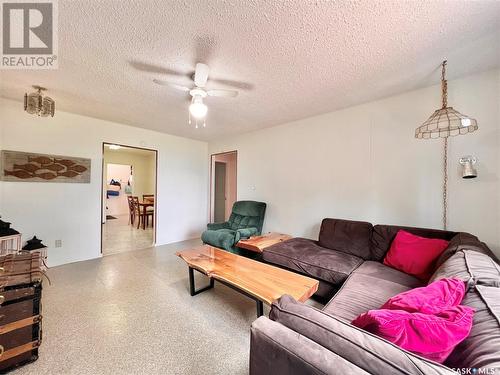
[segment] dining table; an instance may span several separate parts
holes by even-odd
[[[142,214],[141,215],[143,219],[142,220],[142,229],[145,230],[146,228],[146,222],[147,208],[150,207],[154,207],[154,199],[145,199],[143,200],[138,202],[140,213],[142,210]],[[138,229],[139,227],[139,222],[138,224]]]

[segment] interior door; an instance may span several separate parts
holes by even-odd
[[[214,222],[224,222],[225,220],[226,185],[226,164],[222,162],[215,162],[214,165]]]

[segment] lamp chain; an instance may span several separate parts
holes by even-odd
[[[448,182],[448,137],[444,137],[444,142],[443,168],[444,179],[443,182],[443,229],[447,231],[447,212],[448,198],[447,194]],[[442,89],[442,107],[443,109],[447,107],[447,89],[446,70],[447,60],[442,61],[441,87]]]
[[[444,138],[444,161],[443,165],[444,169],[443,194],[443,229],[447,231],[447,202],[448,198],[447,196],[448,174],[448,137]]]
[[[442,90],[442,107],[443,109],[447,107],[447,81],[445,77],[446,73],[446,66],[447,62],[445,59],[442,64],[441,86]]]

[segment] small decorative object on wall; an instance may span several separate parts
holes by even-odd
[[[442,71],[441,78],[442,104],[441,108],[437,110],[420,126],[415,131],[415,138],[419,139],[444,138],[443,163],[443,173],[444,177],[443,186],[443,229],[447,230],[447,194],[448,172],[448,137],[470,133],[479,129],[476,120],[460,113],[448,105],[447,100],[447,93],[446,66],[447,62],[446,60],[441,63]]]
[[[45,248],[47,247],[43,244],[41,239],[39,239],[35,236],[32,236],[34,237],[29,240],[28,240],[26,244],[22,249],[22,250],[26,250],[29,251]]]
[[[460,157],[459,163],[463,166],[462,177],[462,178],[466,179],[470,179],[478,177],[477,176],[477,172],[474,166],[476,164],[477,160],[478,159],[473,156],[468,155],[470,156],[465,156],[461,158]]]
[[[130,169],[130,175],[124,190],[125,190],[125,194],[132,194],[132,188],[131,184],[133,181],[133,167],[131,164]]]
[[[37,91],[29,94],[25,92],[24,101],[24,110],[29,113],[44,117],[50,116],[53,117],[55,113],[55,101],[51,98],[47,96],[43,96],[42,91],[46,91],[46,88],[35,85],[31,86],[37,90]]]
[[[18,231],[12,228],[11,229],[11,224],[10,222],[6,222],[2,220],[0,220],[0,237],[16,235],[20,234],[19,233]]]
[[[16,230],[11,227],[11,223],[0,220],[0,256],[6,252],[13,251],[17,251],[21,249],[21,234]]]
[[[39,154],[15,151],[1,150],[1,171],[1,180],[6,181],[49,182],[80,183],[90,183],[91,160],[84,158],[70,157],[54,155]]]

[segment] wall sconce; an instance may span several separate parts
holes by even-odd
[[[477,160],[475,157],[471,156],[465,156],[461,158],[460,157],[459,161],[463,168],[462,173],[462,178],[467,179],[476,178],[477,176],[477,172],[474,166],[476,164]]]

